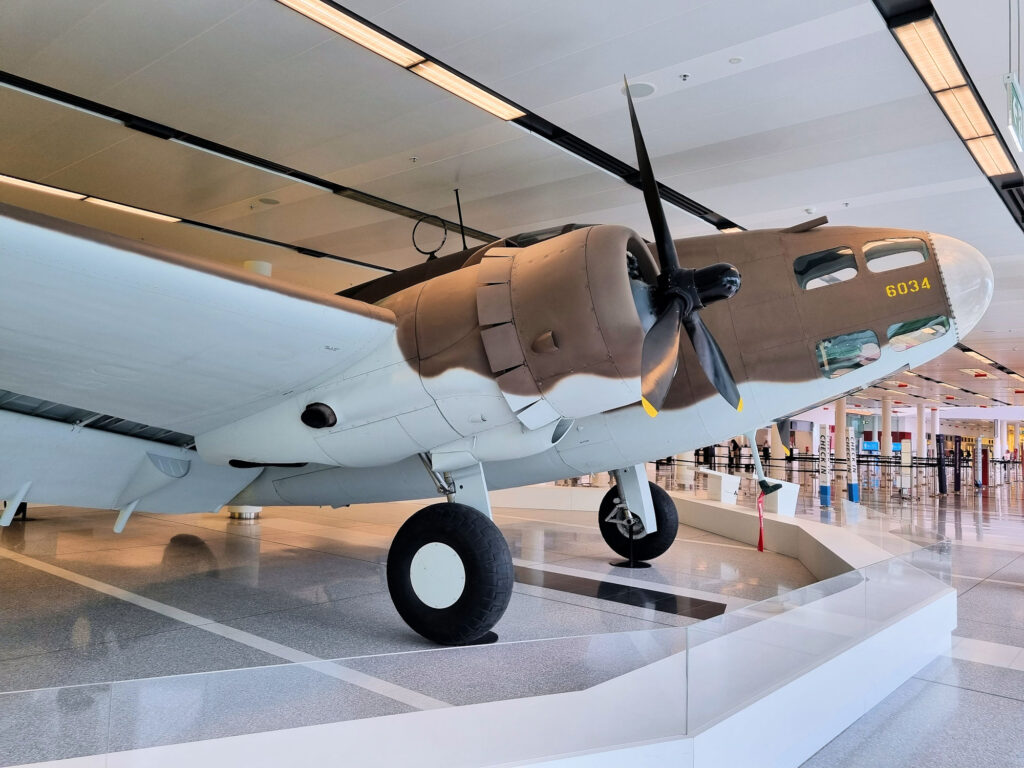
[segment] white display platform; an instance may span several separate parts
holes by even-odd
[[[777,491],[766,496],[764,506],[765,512],[791,517],[795,517],[800,488],[797,484],[770,478],[770,482],[782,484],[782,488]]]
[[[699,469],[698,473],[705,476],[707,484],[707,492],[710,499],[725,503],[735,504],[738,496],[740,477],[706,469]]]
[[[205,765],[276,768],[282,764],[325,765],[446,767],[538,765],[578,768],[630,765],[642,767],[798,766],[937,655],[947,650],[956,620],[956,592],[932,573],[943,570],[942,557],[878,530],[875,542],[865,541],[852,532],[810,521],[765,515],[765,537],[772,550],[797,556],[822,582],[686,627],[588,637],[593,653],[581,655],[578,664],[601,663],[601,650],[614,642],[617,652],[651,662],[582,690],[205,739],[52,762],[44,765],[168,768]],[[757,537],[757,514],[732,505],[673,494],[683,522],[745,541]],[[219,680],[240,679],[239,690],[261,690],[260,680],[276,687],[274,670],[306,669],[345,679],[354,660],[342,660],[185,676],[205,680],[203,690],[216,690]],[[177,677],[110,684],[110,702],[161,700]],[[457,674],[459,653],[501,654],[503,645],[432,651]],[[549,488],[542,493],[583,491],[601,493],[603,489]],[[143,722],[147,710],[135,714],[135,728],[162,727]],[[891,550],[903,547],[904,554],[893,558]]]

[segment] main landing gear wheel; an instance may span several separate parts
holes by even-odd
[[[676,508],[667,492],[653,483],[649,483],[654,508],[657,530],[652,533],[647,533],[641,520],[636,514],[630,515],[622,500],[618,485],[612,487],[604,497],[599,508],[599,527],[604,540],[614,552],[630,561],[646,561],[656,558],[668,550],[675,539],[678,529],[678,516]]]
[[[402,525],[392,542],[387,561],[388,586],[394,605],[405,622],[414,630],[426,638],[442,645],[463,645],[485,640],[485,636],[505,612],[511,597],[514,578],[514,568],[510,551],[497,526],[482,513],[471,507],[456,503],[438,503],[419,510]]]

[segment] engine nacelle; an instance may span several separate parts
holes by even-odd
[[[214,463],[322,463],[346,466],[378,466],[437,449],[439,466],[516,458],[548,449],[563,436],[571,420],[638,402],[644,326],[641,317],[651,319],[648,285],[655,283],[656,263],[640,237],[627,228],[600,225],[579,230],[521,249],[491,246],[459,269],[408,288],[380,302],[397,316],[396,337],[335,379],[196,439],[202,458]]]
[[[617,226],[597,226],[575,231],[522,249],[497,247],[488,249],[477,264],[426,283],[415,308],[417,352],[424,386],[439,405],[462,394],[471,395],[466,386],[471,379],[493,379],[509,413],[505,416],[481,414],[484,424],[497,418],[505,422],[512,416],[532,430],[562,418],[578,418],[638,402],[644,326],[640,316],[649,314],[647,286],[655,282],[657,268],[648,248],[636,232]],[[466,425],[466,434],[476,431]]]

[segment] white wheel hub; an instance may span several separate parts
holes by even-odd
[[[411,560],[410,577],[412,587],[416,595],[423,603],[432,608],[441,609],[451,606],[459,599],[464,590],[466,579],[466,572],[460,556],[452,547],[440,542],[431,542],[420,548]]]

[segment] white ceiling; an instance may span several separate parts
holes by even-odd
[[[655,85],[655,93],[636,104],[660,180],[746,227],[787,225],[824,212],[834,223],[924,228],[962,238],[986,252],[998,277],[994,304],[967,344],[1024,374],[1023,234],[938,109],[869,0],[646,0],[632,4],[609,0],[473,0],[349,0],[349,8],[541,116],[631,164],[634,160],[620,77]],[[466,224],[500,236],[568,221],[621,223],[650,234],[639,191],[511,124],[500,121],[269,0],[7,0],[0,4],[0,69],[61,89],[418,209],[456,219],[453,188],[460,187]],[[388,267],[405,267],[423,259],[410,246],[411,220],[7,88],[0,88],[0,171]],[[180,225],[163,224],[0,185],[1,199],[224,261],[272,260],[277,278],[334,291],[376,275],[368,270]],[[1005,0],[934,0],[940,17],[997,122],[1004,124],[1008,29]],[[1003,376],[979,381],[959,371],[979,364],[954,350],[921,371],[1009,402],[1014,386]],[[709,225],[671,207],[669,222],[676,236],[711,233]],[[461,247],[453,233],[443,253]]]

